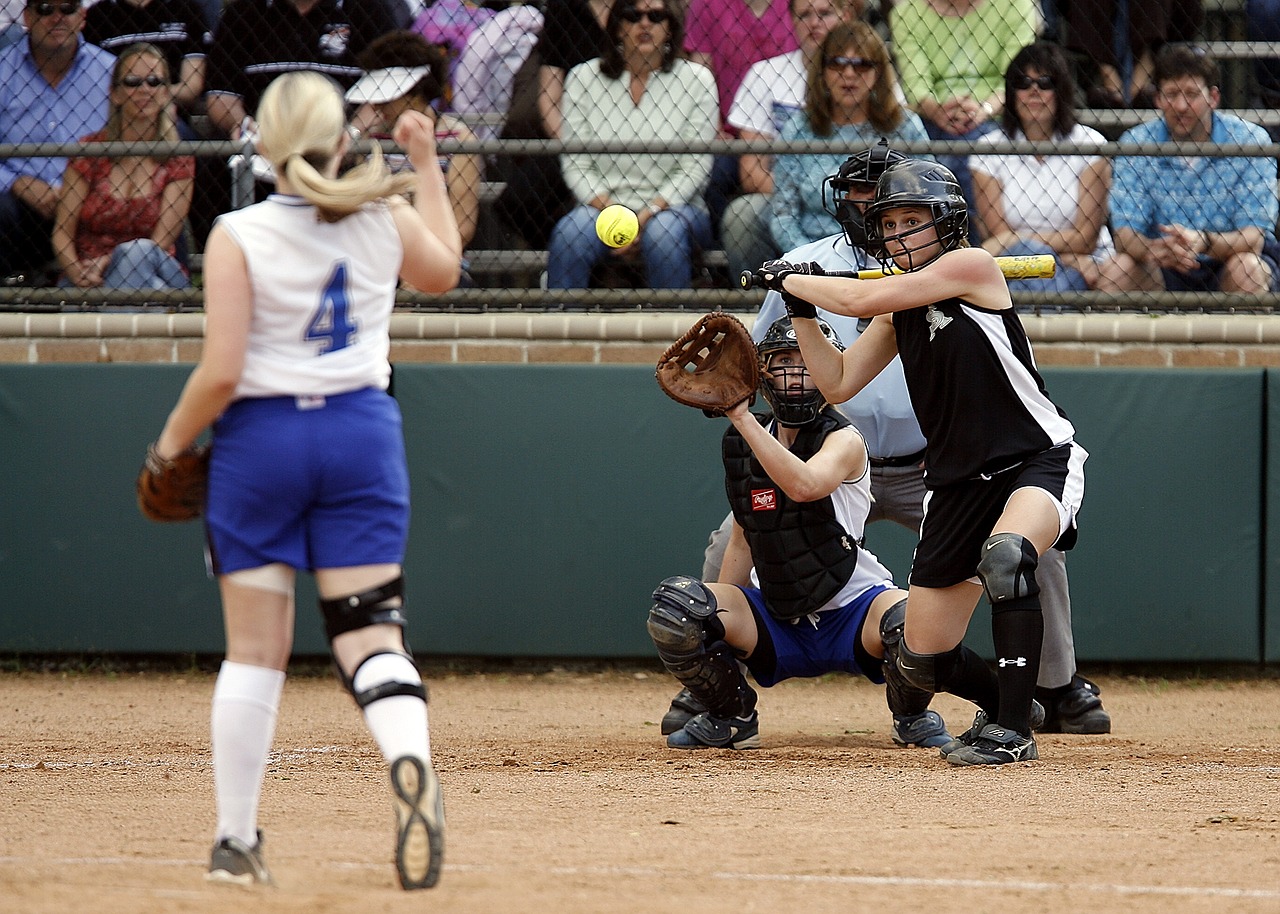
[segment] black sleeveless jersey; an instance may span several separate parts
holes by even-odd
[[[1072,440],[1075,431],[1063,412],[1050,400],[1035,365],[1028,338],[1015,309],[988,310],[955,298],[924,307],[894,312],[893,323],[911,401],[926,440],[926,482],[933,488],[1007,469],[1032,455]]]

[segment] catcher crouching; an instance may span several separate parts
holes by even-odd
[[[704,325],[709,315],[665,353],[656,373],[660,384],[673,398],[731,420],[722,443],[726,491],[735,520],[718,583],[709,583],[685,576],[668,577],[655,589],[647,627],[665,667],[683,686],[662,723],[668,746],[679,749],[718,748],[747,749],[760,747],[757,695],[742,668],[764,689],[792,677],[814,677],[838,670],[886,683],[887,702],[894,718],[893,740],[901,745],[939,746],[951,740],[941,716],[927,708],[933,694],[908,683],[886,655],[901,638],[907,592],[894,587],[890,572],[862,544],[864,524],[871,505],[868,452],[860,434],[840,412],[828,405],[809,377],[788,316],[775,322],[754,349],[760,391],[772,412],[756,416],[749,409],[755,391],[742,382],[707,376],[731,370],[743,377],[740,337],[730,328],[708,339]],[[688,389],[728,391],[732,400],[718,403],[689,396]],[[701,340],[696,365],[689,360],[690,335]],[[838,347],[841,343],[830,326],[820,320],[825,335]]]

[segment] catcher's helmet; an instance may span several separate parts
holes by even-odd
[[[771,364],[775,355],[785,351],[798,351],[799,347],[790,316],[784,316],[771,324],[765,335],[757,345],[761,370],[761,392],[781,426],[800,427],[815,421],[827,402],[813,383],[803,362],[774,368]],[[817,322],[824,335],[837,349],[844,351],[845,347],[836,332],[826,321],[819,318]]]
[[[878,180],[875,197],[864,213],[867,240],[866,251],[889,269],[899,269],[886,244],[889,240],[901,242],[909,259],[908,269],[918,269],[945,252],[967,245],[968,225],[968,207],[954,174],[944,166],[932,161],[921,159],[910,159],[890,165]],[[932,219],[928,224],[885,238],[880,220],[887,209],[907,206],[925,207],[931,211]],[[938,241],[938,252],[919,264],[910,258],[918,249],[907,246],[906,239],[931,226],[935,228]]]
[[[878,144],[851,156],[842,164],[837,173],[826,177],[822,187],[822,200],[824,209],[840,223],[849,242],[853,247],[866,248],[866,235],[864,221],[864,212],[867,202],[858,202],[847,199],[852,188],[857,185],[866,190],[874,191],[879,178],[888,166],[908,159],[905,155],[890,148],[887,139],[882,138]]]

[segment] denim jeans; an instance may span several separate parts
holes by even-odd
[[[135,289],[156,290],[189,288],[190,280],[179,262],[150,239],[137,239],[119,244],[112,252],[108,266],[104,274],[103,289]],[[64,278],[59,282],[60,286],[69,286],[70,282]]]
[[[693,251],[710,245],[711,239],[710,217],[703,209],[681,204],[651,216],[638,241],[649,287],[668,289],[691,287]],[[610,254],[611,249],[597,238],[595,227],[598,209],[583,205],[575,208],[557,222],[551,236],[548,251],[547,288],[588,288],[592,267]]]

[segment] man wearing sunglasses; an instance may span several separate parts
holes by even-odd
[[[22,14],[28,39],[0,52],[0,84],[6,87],[0,95],[0,144],[37,143],[72,143],[104,126],[114,56],[81,38],[86,15],[78,0],[41,0],[28,3]],[[62,157],[26,157],[0,160],[0,277],[10,285],[33,285],[46,283],[45,267],[52,259],[50,237],[66,159]]]

